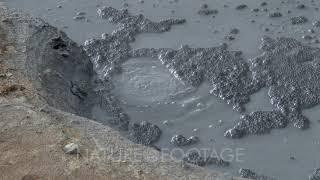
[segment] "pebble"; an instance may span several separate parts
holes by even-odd
[[[267,2],[263,2],[259,5],[263,6],[267,6]]]
[[[314,38],[312,36],[308,35],[303,35],[302,38],[306,40],[312,40]]]
[[[241,4],[237,6],[236,5],[236,10],[242,10],[247,8],[248,6],[245,4]]]
[[[84,12],[77,12],[76,15],[79,16],[83,16],[87,14]]]
[[[238,34],[240,32],[239,29],[235,28],[234,28],[230,30],[230,34]]]
[[[163,121],[164,126],[165,125],[168,125],[170,123],[168,122],[170,121],[167,120]]]
[[[78,154],[80,153],[79,149],[79,145],[75,143],[70,143],[66,145],[65,145],[63,149],[66,154]]]
[[[269,17],[273,18],[282,17],[282,13],[278,12],[272,12],[274,13],[270,13],[269,16]]]
[[[83,16],[74,16],[73,19],[76,20],[82,20],[86,18]]]
[[[300,4],[295,7],[298,9],[305,9],[307,7],[303,4]]]

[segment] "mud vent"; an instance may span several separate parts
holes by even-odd
[[[168,69],[164,67],[159,60],[155,60],[150,58],[136,58],[129,60],[122,65],[122,72],[114,77],[113,81],[115,86],[113,93],[118,96],[126,103],[129,105],[141,106],[145,105],[149,105],[155,103],[169,101],[175,97],[186,93],[192,89],[177,79],[170,73]]]

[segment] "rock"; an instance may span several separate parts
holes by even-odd
[[[146,145],[150,145],[158,141],[161,135],[161,131],[159,127],[150,123],[144,121],[139,124],[135,123],[129,128],[129,139],[136,143]]]
[[[65,145],[63,149],[66,154],[78,154],[80,153],[79,146],[79,145],[74,143],[70,143],[66,145]]]

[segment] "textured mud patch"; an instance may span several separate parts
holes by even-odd
[[[309,180],[319,180],[320,178],[320,169],[315,169],[313,173],[309,176]]]
[[[295,39],[287,38],[282,38],[275,40],[265,37],[262,44],[263,55],[252,60],[252,68],[254,79],[265,84],[265,85],[269,87],[269,94],[271,103],[281,111],[285,115],[289,117],[295,123],[298,128],[306,128],[308,124],[307,120],[301,116],[301,110],[303,109],[310,108],[320,103],[319,94],[320,84],[318,80],[320,76],[320,70],[319,72],[320,65],[319,61],[320,53],[320,49],[303,45]]]
[[[190,152],[186,154],[186,156],[182,159],[185,161],[189,163],[194,164],[200,166],[213,165],[221,167],[226,167],[230,165],[231,164],[227,161],[224,161],[224,160],[218,157],[206,157],[200,154],[199,152],[195,151],[190,151]]]
[[[242,57],[240,52],[227,50],[227,46],[225,45],[209,48],[191,48],[188,46],[182,46],[179,50],[167,49],[141,49],[134,51],[133,56],[138,57],[158,57],[161,62],[167,67],[174,76],[192,86],[199,87],[204,80],[208,81],[212,86],[211,93],[227,102],[227,103],[232,105],[235,110],[240,111],[244,111],[244,104],[249,102],[249,96],[255,92],[260,88],[258,83],[254,82],[252,78],[249,66]]]
[[[257,180],[277,180],[275,179],[264,175],[260,175],[256,173],[249,169],[245,169],[243,168],[239,170],[239,173],[242,178],[245,178]]]
[[[130,128],[129,133],[130,131],[129,139],[136,143],[146,145],[150,145],[159,140],[161,133],[161,131],[159,127],[150,123],[146,122],[141,122],[140,124],[134,123]]]
[[[198,137],[194,136],[192,136],[188,138],[187,138],[182,135],[176,135],[172,137],[170,142],[174,145],[177,146],[185,146],[195,144],[199,142],[200,141]]]
[[[267,37],[263,37],[261,48],[264,51],[262,55],[251,60],[250,68],[253,76],[253,80],[257,82],[261,85],[269,88],[268,94],[270,98],[270,102],[276,107],[279,112],[256,112],[240,119],[239,123],[234,128],[227,131],[225,135],[229,137],[241,137],[245,134],[259,134],[269,132],[270,129],[277,128],[282,128],[286,126],[288,122],[292,122],[296,128],[305,129],[309,127],[309,120],[302,115],[302,110],[313,107],[320,103],[319,94],[320,85],[318,80],[320,77],[319,65],[320,49],[304,45],[296,40],[291,38],[280,38],[276,40]],[[274,118],[274,114],[278,114]]]
[[[279,128],[283,128],[287,126],[288,122],[287,118],[279,112],[273,111],[275,112],[261,112],[257,111],[247,115],[245,115],[241,117],[239,122],[235,125],[235,127],[227,131],[226,130],[225,136],[227,137],[236,138],[240,138],[248,134],[262,134],[270,132],[271,129]]]
[[[111,7],[105,7],[98,10],[98,13],[101,18],[106,19],[110,22],[118,25],[118,29],[117,29],[110,34],[104,34],[101,40],[90,40],[86,41],[85,45],[85,49],[87,53],[91,58],[94,64],[97,71],[102,77],[106,77],[112,73],[120,69],[119,65],[130,58],[130,53],[132,49],[129,43],[133,42],[135,40],[135,36],[141,33],[160,33],[165,32],[170,30],[172,25],[182,24],[185,23],[185,19],[169,19],[158,22],[154,22],[148,19],[144,16],[140,14],[135,16],[130,14],[127,9],[123,10],[118,10]]]

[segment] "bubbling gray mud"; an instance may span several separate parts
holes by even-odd
[[[228,51],[226,43],[218,47],[208,48],[191,48],[188,46],[182,46],[179,50],[167,49],[141,49],[133,51],[133,56],[138,57],[158,57],[161,62],[166,66],[175,77],[195,87],[199,87],[204,81],[208,81],[212,86],[211,93],[224,100],[228,103],[232,105],[234,109],[241,112],[244,111],[244,106],[249,100],[249,96],[258,90],[260,85],[252,80],[251,72],[249,70],[249,66],[241,56],[242,53],[237,51]]]

